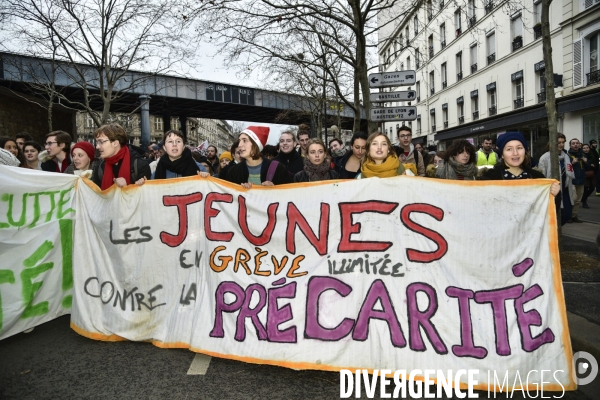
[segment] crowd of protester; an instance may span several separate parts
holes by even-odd
[[[63,131],[49,132],[41,145],[27,133],[16,134],[15,138],[0,137],[0,164],[50,172],[81,175],[90,179],[103,190],[115,185],[122,187],[132,184],[142,185],[149,179],[167,179],[192,176],[212,176],[250,188],[254,185],[270,186],[298,182],[310,182],[341,179],[383,178],[404,175],[460,180],[503,180],[549,178],[551,174],[549,147],[536,163],[531,157],[526,139],[520,132],[507,132],[498,136],[495,147],[491,138],[486,138],[478,149],[466,139],[457,139],[444,151],[438,151],[435,146],[424,147],[419,143],[413,144],[411,127],[398,127],[395,145],[385,134],[377,131],[369,135],[363,132],[354,132],[348,147],[338,138],[332,139],[327,146],[319,139],[312,139],[308,125],[299,125],[297,132],[287,131],[282,133],[276,146],[267,144],[270,132],[268,127],[250,126],[242,131],[230,150],[219,154],[217,148],[211,145],[203,150],[186,145],[186,136],[177,130],[168,130],[160,143],[150,143],[145,149],[129,144],[125,130],[119,124],[107,124],[95,131],[95,146],[85,141],[73,143],[70,135]],[[561,223],[581,222],[578,216],[580,207],[588,208],[587,199],[592,195],[600,196],[599,150],[596,139],[582,145],[578,139],[571,139],[567,151],[565,134],[558,133],[559,182],[551,185],[551,194],[555,196],[556,207],[561,209]]]

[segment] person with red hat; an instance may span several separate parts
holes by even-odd
[[[65,171],[65,173],[78,175],[82,176],[91,177],[91,172],[95,158],[95,151],[94,146],[90,143],[85,141],[81,141],[72,146],[70,151],[72,162]],[[89,170],[89,173],[84,173]]]
[[[268,186],[290,183],[292,182],[285,166],[277,161],[262,158],[261,152],[267,142],[270,130],[268,127],[256,126],[249,126],[240,133],[238,150],[243,161],[229,168],[225,180],[235,183],[240,184],[245,188],[251,188],[253,184],[257,185]]]

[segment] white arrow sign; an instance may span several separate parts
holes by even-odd
[[[417,108],[414,106],[409,106],[405,107],[376,108],[371,108],[370,113],[370,121],[411,121],[417,119]]]
[[[400,101],[410,101],[416,99],[416,91],[412,90],[408,90],[410,91],[390,92],[370,93],[370,102],[379,102]]]
[[[369,86],[372,88],[380,87],[401,86],[407,86],[415,84],[416,80],[416,74],[414,70],[408,70],[404,71],[397,71],[393,72],[377,73],[369,74]]]

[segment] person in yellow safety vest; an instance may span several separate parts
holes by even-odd
[[[476,153],[477,162],[477,166],[494,166],[498,161],[498,157],[496,153],[492,149],[492,138],[485,138],[482,144],[482,149],[478,150]]]

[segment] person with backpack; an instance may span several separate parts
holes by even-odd
[[[326,151],[324,143],[318,138],[308,140],[307,149],[307,153],[304,159],[304,169],[294,175],[294,182],[311,182],[335,179],[339,179],[339,174],[335,171],[331,169],[331,161]]]
[[[409,170],[415,175],[425,177],[425,166],[422,154],[418,151],[415,150],[415,146],[411,143],[412,139],[412,131],[410,127],[403,125],[397,129],[397,135],[399,146],[396,147],[395,150],[401,163],[404,165],[405,169]]]
[[[283,164],[275,160],[269,160],[261,156],[261,152],[267,142],[270,128],[261,126],[249,126],[240,133],[239,138],[238,150],[242,159],[240,163],[233,165],[227,172],[226,180],[233,183],[239,184],[248,189],[255,185],[270,186],[290,183],[291,180],[286,168]]]
[[[92,173],[92,181],[104,191],[115,184],[119,187],[123,187],[132,184],[143,185],[146,180],[150,179],[152,173],[147,160],[143,159],[141,155],[135,150],[130,151],[126,131],[118,124],[108,124],[100,127],[95,131],[96,147],[102,161],[96,165]]]

